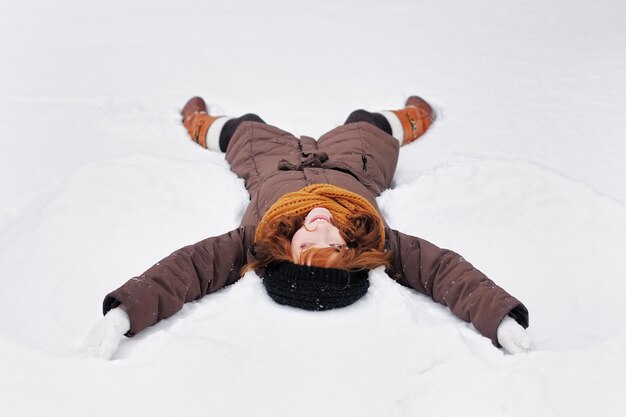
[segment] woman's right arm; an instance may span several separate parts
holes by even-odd
[[[139,276],[132,278],[123,285],[106,296],[103,303],[104,323],[110,322],[110,328],[123,329],[123,311],[129,319],[128,327],[122,334],[133,336],[142,330],[176,313],[186,303],[200,298],[206,294],[217,290],[238,280],[241,268],[245,265],[247,253],[254,240],[255,226],[244,226],[222,235],[206,239],[195,244],[181,248],[159,262]],[[107,319],[110,312],[114,312],[113,318]],[[83,346],[83,352],[89,353],[89,349]]]
[[[479,332],[490,339],[495,346],[500,347],[500,341],[506,341],[506,349],[510,352],[517,351],[515,345],[519,344],[520,349],[530,342],[524,339],[525,329],[528,325],[528,311],[522,303],[496,284],[458,254],[452,251],[438,247],[424,239],[404,234],[395,230],[386,229],[388,248],[394,256],[392,264],[386,272],[399,283],[429,296],[435,301],[447,306],[456,316],[467,322],[471,322]],[[509,316],[512,320],[504,321]],[[504,322],[504,328],[499,326]]]

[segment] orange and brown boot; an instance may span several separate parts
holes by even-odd
[[[183,125],[187,130],[192,140],[205,148],[219,151],[219,132],[209,132],[211,127],[217,127],[214,122],[219,119],[225,119],[220,121],[219,126],[221,132],[224,122],[230,119],[223,116],[215,116],[208,114],[208,109],[206,103],[201,97],[192,97],[185,105],[181,112]]]
[[[380,112],[386,117],[392,129],[392,135],[401,142],[401,145],[405,145],[414,141],[424,134],[435,120],[436,116],[432,107],[424,100],[417,96],[411,96],[406,100],[405,108],[398,110]]]

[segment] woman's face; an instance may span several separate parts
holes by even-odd
[[[346,245],[346,241],[342,238],[338,228],[331,223],[332,215],[328,209],[316,207],[309,212],[304,221],[304,225],[296,231],[291,241],[291,246],[292,258],[296,261],[300,258],[300,254],[305,250],[311,248],[321,248],[334,247],[338,249]]]

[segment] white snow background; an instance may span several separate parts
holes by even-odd
[[[608,0],[586,1],[283,1],[13,1],[0,1],[0,414],[4,416],[531,416],[622,416],[626,414],[626,134],[626,3]],[[458,252],[528,306],[535,352],[507,356],[441,306],[373,270],[369,294],[351,307],[319,314],[274,305],[253,273],[214,295],[187,305],[179,314],[122,343],[113,362],[81,357],[77,349],[100,316],[103,296],[179,247],[235,228],[247,201],[246,191],[219,154],[205,151],[188,139],[177,114],[187,98],[200,94],[215,113],[235,115],[256,111],[268,122],[297,134],[318,136],[340,123],[357,107],[373,111],[400,108],[408,95],[419,94],[433,103],[441,117],[422,139],[402,149],[394,186],[378,200],[392,226]]]

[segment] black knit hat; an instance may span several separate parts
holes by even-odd
[[[277,303],[314,311],[328,310],[348,306],[364,296],[369,286],[368,271],[350,271],[338,269],[315,267],[295,264],[290,262],[284,262],[266,268],[263,280],[264,285],[270,297]]]

